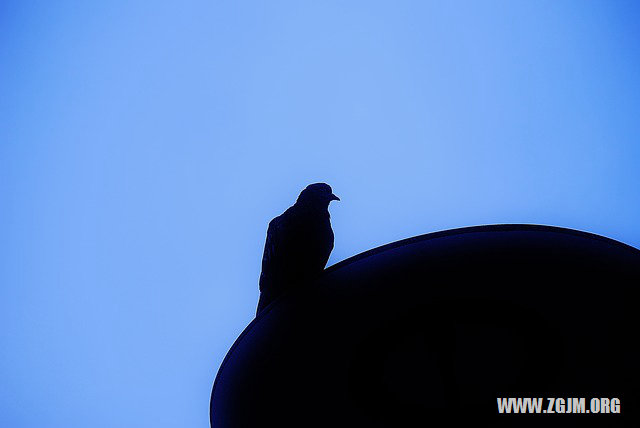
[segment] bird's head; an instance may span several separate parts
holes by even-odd
[[[332,193],[331,187],[325,183],[315,183],[307,186],[300,194],[297,200],[297,203],[321,207],[328,207],[329,203],[334,200],[341,201],[338,197]]]

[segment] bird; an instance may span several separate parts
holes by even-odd
[[[256,315],[263,311],[270,303],[285,292],[309,283],[323,272],[334,245],[334,235],[331,225],[328,208],[331,201],[340,201],[327,183],[313,183],[303,189],[294,204],[283,213],[269,222],[262,260],[262,268],[259,280],[260,296]]]

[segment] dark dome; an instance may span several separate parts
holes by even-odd
[[[638,315],[636,295],[640,273],[640,250],[594,234],[546,226],[518,225],[497,225],[459,229],[418,236],[371,250],[334,265],[316,283],[278,299],[245,329],[226,356],[215,381],[211,401],[211,423],[214,428],[260,427],[374,427],[478,425],[503,426],[638,426],[638,366],[637,335]],[[595,415],[498,415],[496,397],[585,397],[588,409],[590,397],[620,397],[621,414]]]

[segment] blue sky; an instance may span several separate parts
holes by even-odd
[[[0,8],[0,409],[0,425],[10,427],[207,427],[210,386],[227,349],[253,316],[257,300],[257,282],[267,223],[294,202],[300,190],[310,182],[327,181],[342,200],[331,207],[336,242],[330,264],[378,245],[432,231],[489,223],[540,223],[591,231],[640,247],[639,139],[640,135],[640,8],[632,1],[518,1],[463,2],[293,1],[249,2],[212,1],[127,1],[3,2]]]

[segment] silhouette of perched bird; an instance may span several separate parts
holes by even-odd
[[[319,275],[324,269],[334,245],[334,236],[331,226],[328,208],[331,200],[341,200],[332,193],[331,187],[324,183],[316,183],[308,186],[301,192],[295,204],[269,223],[262,262],[262,270],[259,281],[260,297],[257,312],[258,314],[277,297],[286,291],[306,283]]]

